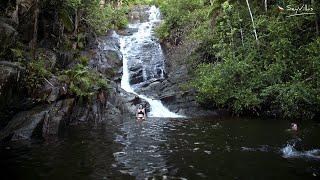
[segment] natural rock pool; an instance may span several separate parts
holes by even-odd
[[[124,118],[111,118],[107,116],[104,124],[98,123],[89,125],[85,124],[68,128],[58,137],[53,139],[26,141],[13,141],[0,145],[0,157],[1,179],[19,179],[23,180],[48,179],[291,179],[316,179],[320,174],[320,124],[313,122],[298,123],[298,132],[291,132],[287,130],[291,124],[287,121],[276,119],[261,119],[226,117],[186,118],[182,115],[198,113],[204,115],[193,107],[186,110],[176,108],[173,113],[158,99],[175,99],[176,89],[172,89],[167,97],[163,97],[163,84],[170,88],[166,82],[165,62],[161,47],[154,34],[154,28],[160,21],[160,10],[153,7],[144,9],[145,13],[143,21],[130,24],[128,29],[121,35],[116,35],[120,40],[120,49],[123,56],[123,75],[121,79],[121,85],[122,89],[147,102],[150,107],[149,118],[143,122],[137,122],[133,116]],[[193,103],[187,98],[179,103],[192,107]],[[104,68],[101,61],[100,68]],[[133,112],[136,108],[134,103]],[[121,119],[120,122],[114,119]]]
[[[177,119],[164,119],[150,118],[145,122],[137,122],[133,119],[126,119],[121,123],[112,123],[90,127],[85,126],[71,128],[59,138],[50,142],[33,142],[29,143],[15,142],[2,146],[0,152],[2,179],[134,179],[155,178],[182,179],[304,179],[310,179],[320,177],[320,125],[310,122],[301,124],[298,133],[293,133],[286,131],[289,125],[286,121],[237,118]]]

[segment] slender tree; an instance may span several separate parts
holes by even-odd
[[[250,5],[248,0],[246,0],[247,5],[248,9],[251,19],[253,27],[253,29],[256,41],[258,44],[258,37],[255,25],[253,15],[251,10]]]
[[[39,8],[39,0],[35,0],[34,3],[35,11],[34,9],[33,20],[34,24],[33,25],[33,39],[31,40],[29,45],[32,50],[33,50],[33,55],[35,59],[35,49],[37,44],[38,28],[38,22],[40,9]]]
[[[315,25],[316,29],[316,33],[319,37],[319,21],[318,23],[319,19],[319,12],[315,12],[316,14]],[[316,5],[320,5],[318,1],[316,4],[314,0],[311,0],[312,6],[315,8],[313,9],[318,8],[320,8]],[[316,11],[319,9],[314,10]]]
[[[238,18],[240,26],[240,32],[241,38],[242,46],[244,46],[244,34],[242,26],[242,24],[240,16],[239,10],[237,11],[238,15]],[[240,3],[239,0],[237,0],[238,7],[239,5],[240,7]]]

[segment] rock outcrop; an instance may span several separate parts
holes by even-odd
[[[62,128],[64,126],[68,124],[68,120],[71,114],[73,106],[74,99],[67,99],[58,101],[53,104],[49,105],[44,105],[38,106],[30,110],[21,112],[14,116],[12,120],[8,124],[0,133],[0,140],[6,139],[17,140],[23,140],[30,139],[33,137],[41,137],[45,138],[49,137],[53,135],[56,136]]]
[[[24,89],[25,88],[18,86],[21,82],[21,78],[23,75],[25,71],[26,70],[17,63],[14,63],[6,61],[0,61],[0,129],[7,125],[7,124],[12,117],[15,112],[16,109],[23,109],[25,105],[25,107],[29,107],[29,106],[24,97],[25,96]]]
[[[34,97],[30,98],[41,99],[41,101],[25,108],[20,110],[16,108],[12,113],[13,117],[1,117],[0,136],[0,141],[13,140],[26,140],[34,138],[49,138],[56,137],[66,126],[90,122],[95,123],[104,122],[109,120],[120,121],[123,115],[129,113],[134,115],[134,105],[140,100],[135,100],[134,95],[129,95],[121,96],[124,92],[119,88],[118,84],[112,81],[112,79],[121,79],[122,71],[122,55],[120,52],[119,39],[115,36],[110,35],[98,38],[95,45],[89,50],[92,55],[88,66],[93,70],[97,71],[100,75],[110,80],[109,85],[109,92],[97,89],[94,96],[89,97],[77,98],[70,95],[68,86],[61,82],[58,77],[53,75],[49,78],[47,78],[41,87],[37,88]],[[20,103],[23,99],[28,99],[25,92],[21,98],[13,98],[12,95],[16,95],[16,86],[21,77],[21,73],[25,70],[18,63],[0,61],[0,101],[1,109],[9,110],[8,106],[13,106],[9,103],[11,97],[16,104]],[[45,49],[43,52],[35,54],[38,56],[44,56],[46,69],[52,69],[56,67],[68,67],[72,66],[70,58],[62,58],[59,53],[55,53]]]
[[[13,27],[5,22],[5,19],[1,18],[0,19],[0,43],[0,54],[5,53],[4,51],[11,46],[14,45],[17,39],[18,33]]]
[[[196,100],[196,93],[194,89],[187,88],[183,88],[186,84],[191,78],[189,71],[189,65],[187,59],[194,53],[198,46],[198,43],[186,39],[182,39],[179,45],[170,47],[164,46],[166,57],[166,63],[167,81],[163,82],[163,87],[161,90],[160,98],[167,107],[175,112],[179,113],[184,114],[190,117],[209,116],[214,116],[218,114],[217,111],[206,110],[206,108],[201,106]]]

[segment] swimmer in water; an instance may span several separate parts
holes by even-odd
[[[291,123],[291,131],[298,131],[298,127],[296,123]]]
[[[146,112],[145,108],[141,105],[140,104],[137,110],[137,113],[136,114],[137,120],[146,120]]]

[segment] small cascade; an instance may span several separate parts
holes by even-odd
[[[149,11],[149,21],[141,23],[129,24],[128,28],[138,28],[137,32],[136,32],[129,36],[120,36],[120,49],[123,55],[123,74],[121,82],[121,87],[127,92],[135,94],[141,98],[147,101],[150,105],[151,110],[149,114],[150,117],[160,117],[179,118],[184,117],[172,112],[165,107],[160,100],[155,100],[140,94],[136,93],[134,89],[130,84],[130,67],[129,63],[134,63],[138,64],[142,66],[143,81],[145,82],[151,79],[159,79],[163,78],[164,70],[164,56],[160,44],[156,40],[153,34],[153,29],[156,24],[161,21],[160,16],[160,10],[154,6],[152,6]],[[142,58],[147,58],[149,64],[143,63]],[[146,50],[145,48],[149,48]]]

